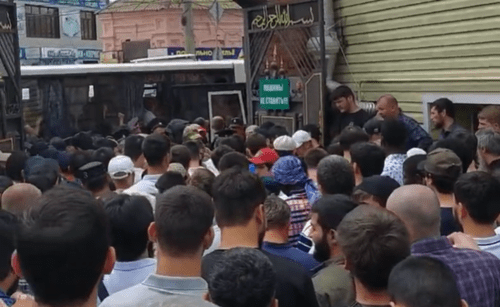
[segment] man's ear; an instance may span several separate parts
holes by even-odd
[[[273,298],[272,302],[271,303],[270,307],[279,307],[279,303],[277,299]]]
[[[339,244],[337,242],[337,234],[335,230],[334,229],[330,229],[327,234],[327,238],[329,246],[335,245]]]
[[[396,304],[395,303],[391,301],[390,304],[391,307],[396,307]]]
[[[461,220],[462,219],[463,219],[467,217],[468,215],[468,213],[463,204],[459,202],[457,205],[458,213],[458,214]]]
[[[267,229],[267,227],[266,218],[264,206],[265,205],[261,204],[254,210],[256,210],[255,212],[256,222],[260,225],[265,225]]]
[[[466,301],[462,299],[461,302],[461,307],[469,307],[468,303]]]
[[[209,292],[207,292],[202,295],[203,300],[208,301],[206,302],[211,302],[211,300]]]
[[[157,228],[155,222],[152,222],[149,227],[148,230],[148,232],[149,240],[154,243],[157,243],[158,239]]]
[[[205,235],[203,241],[203,250],[207,250],[212,244],[214,240],[215,235],[213,227],[211,226]]]
[[[349,260],[346,257],[344,264],[344,269],[347,271],[351,271],[352,265],[351,265]]]
[[[352,163],[352,167],[354,171],[355,175],[356,174],[360,173],[360,169],[357,163],[355,162],[350,162]]]
[[[116,261],[116,253],[114,247],[109,247],[106,257],[105,264],[103,268],[103,274],[110,274],[112,271],[114,267],[114,265]]]
[[[11,265],[13,270],[15,274],[21,278],[23,277],[23,276],[20,263],[18,253],[17,255],[17,251],[14,251],[14,252],[11,259]]]

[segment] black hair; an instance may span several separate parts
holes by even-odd
[[[429,152],[431,152],[436,149],[440,148],[444,148],[449,149],[455,153],[460,159],[462,163],[462,167],[463,173],[466,173],[471,163],[473,162],[476,152],[473,152],[472,150],[464,141],[457,138],[447,138],[442,140],[441,140],[434,144],[430,147]]]
[[[142,145],[144,141],[145,138],[139,135],[130,135],[125,139],[124,150],[124,154],[132,159],[132,161],[136,161],[142,154]]]
[[[244,141],[242,137],[238,135],[231,135],[220,140],[219,145],[226,145],[232,148],[237,152],[244,154],[245,154],[245,145]]]
[[[195,124],[197,124],[202,127],[205,127],[206,123],[206,121],[203,117],[199,117],[197,118],[192,122]]]
[[[103,269],[111,242],[109,224],[105,213],[103,209],[92,196],[83,190],[61,186],[57,186],[43,195],[35,206],[28,212],[25,220],[20,229],[17,242],[17,251],[23,275],[32,288],[36,301],[41,304],[58,307],[80,304],[88,300],[103,273]]]
[[[184,143],[184,146],[186,146],[190,153],[190,159],[195,160],[200,160],[200,158],[201,146],[199,142],[195,141],[188,141]]]
[[[249,165],[249,161],[245,155],[238,152],[231,152],[226,154],[221,158],[219,162],[218,169],[222,172],[228,169],[233,167],[237,167],[243,169],[248,169]]]
[[[92,161],[96,161],[101,162],[105,169],[107,170],[109,163],[109,162],[115,155],[115,154],[112,148],[106,147],[101,147],[93,152],[91,159]]]
[[[388,292],[393,302],[397,304],[401,304],[407,307],[461,307],[461,297],[454,274],[447,265],[437,259],[426,256],[411,256],[396,265],[389,276],[388,285]]]
[[[208,288],[211,301],[218,306],[225,307],[269,307],[275,296],[277,278],[275,270],[268,257],[258,250],[250,248],[234,248],[222,254],[221,259],[215,263],[214,267],[208,278]]]
[[[4,281],[9,275],[12,270],[11,262],[12,256],[15,249],[15,240],[18,223],[17,217],[13,214],[4,210],[0,210],[0,273],[0,281]]]
[[[343,157],[344,155],[344,151],[342,146],[337,142],[332,142],[326,149],[329,155],[337,155]]]
[[[153,210],[150,202],[144,196],[132,196],[125,194],[120,194],[106,201],[104,208],[109,219],[111,228],[111,233],[112,245],[116,251],[117,261],[126,262],[137,260],[146,251],[149,240],[148,235],[148,228],[154,220]]]
[[[269,138],[271,138],[273,140],[281,136],[287,135],[285,136],[290,136],[289,132],[287,131],[286,127],[278,125],[275,125],[268,130]]]
[[[394,148],[404,148],[407,140],[407,131],[405,125],[397,119],[387,119],[383,121],[381,128],[382,140],[382,145]]]
[[[318,223],[324,231],[328,231],[332,229],[336,230],[338,226],[344,217],[351,211],[358,206],[358,203],[351,198],[345,195],[337,194],[339,195],[325,195],[316,201],[312,207],[312,213],[318,213]]]
[[[155,220],[160,248],[164,248],[171,256],[191,255],[197,252],[201,247],[203,240],[213,223],[214,211],[214,207],[209,195],[192,186],[176,186],[161,194],[157,197],[155,213]]]
[[[14,151],[8,159],[7,158],[6,165],[6,172],[7,176],[11,178],[13,181],[17,181],[19,182],[23,181],[22,171],[24,170],[25,164],[28,158],[28,157],[24,152],[20,151]]]
[[[312,138],[319,142],[320,142],[321,138],[321,134],[322,136],[320,129],[317,125],[311,124],[307,124],[309,125],[305,125],[302,129],[310,134]]]
[[[213,196],[212,191],[213,184],[215,180],[215,175],[209,170],[205,168],[197,168],[190,177],[189,180],[189,185],[193,186],[200,189],[208,194],[212,197]]]
[[[162,175],[158,180],[155,185],[159,192],[160,193],[162,193],[166,191],[175,186],[182,185],[186,185],[184,177],[180,173],[171,171],[168,171]]]
[[[26,183],[29,183],[35,186],[43,193],[51,189],[56,185],[57,181],[59,178],[58,176],[50,173],[49,173],[43,175],[39,174],[35,175],[31,175],[26,179]]]
[[[72,153],[70,157],[69,168],[70,171],[74,174],[76,174],[79,168],[92,161],[91,160],[91,155],[86,152],[78,151],[79,152]]]
[[[458,175],[457,173],[457,177],[443,176],[427,173],[426,175],[430,177],[432,180],[432,184],[436,189],[439,193],[448,194],[452,194],[454,189],[454,186],[458,178],[459,173]]]
[[[226,145],[220,145],[212,152],[211,157],[213,163],[217,169],[221,158],[226,154],[232,152],[234,152],[234,149]]]
[[[256,155],[258,152],[260,150],[267,147],[267,143],[266,138],[262,135],[257,133],[249,136],[246,141],[246,146],[252,155]]]
[[[329,155],[328,152],[321,148],[310,149],[304,156],[304,161],[308,169],[309,168],[317,168],[318,165],[320,161],[324,158]]]
[[[170,144],[171,146],[170,140],[166,136],[158,134],[153,134],[146,137],[142,145],[142,150],[145,158],[149,166],[158,166],[162,164],[165,158],[168,154],[170,150]]]
[[[322,159],[318,165],[317,172],[318,183],[321,187],[324,194],[344,194],[350,196],[352,193],[355,186],[355,179],[352,167],[347,160],[338,156],[332,155]]]
[[[58,137],[53,137],[50,141],[50,145],[52,145],[55,149],[59,151],[63,151],[66,150],[66,144],[62,138]]]
[[[485,172],[473,172],[462,175],[455,184],[454,188],[455,198],[457,203],[462,203],[470,216],[476,223],[490,225],[496,220],[500,213],[500,182],[494,177],[492,175]]]
[[[403,176],[405,185],[414,184],[423,184],[423,179],[425,176],[425,172],[423,167],[418,167],[427,160],[427,155],[416,155],[408,158],[403,162]]]
[[[251,218],[255,210],[259,205],[263,204],[266,198],[266,191],[264,186],[260,179],[255,175],[246,170],[231,168],[219,175],[215,180],[213,187],[213,197],[216,210],[216,217],[217,223],[220,227],[240,225],[246,224]]]
[[[368,142],[370,138],[368,134],[361,128],[356,126],[348,126],[344,128],[340,134],[339,139],[339,144],[342,146],[343,150],[349,150],[352,145],[359,142]]]
[[[329,96],[329,100],[332,102],[333,102],[338,99],[343,98],[347,98],[351,97],[355,98],[354,92],[347,86],[345,85],[340,85],[331,92]]]
[[[189,166],[191,158],[191,153],[189,149],[186,146],[182,145],[175,145],[171,148],[170,153],[170,163],[180,163],[186,170],[190,167]]]
[[[374,144],[365,142],[352,145],[350,150],[351,158],[351,162],[357,164],[361,171],[361,175],[366,178],[375,175],[380,175],[383,170],[386,156],[384,150],[380,147]]]
[[[455,118],[455,111],[453,103],[450,99],[446,98],[442,98],[438,99],[432,103],[431,104],[431,108],[435,108],[438,112],[446,111],[447,116],[452,117],[450,118]]]
[[[8,188],[13,185],[13,181],[9,177],[5,176],[0,176],[0,194],[4,194],[2,193]]]
[[[264,130],[268,130],[275,126],[275,124],[274,123],[270,121],[265,121],[267,122],[262,123],[259,128]]]

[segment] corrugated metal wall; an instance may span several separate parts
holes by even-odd
[[[347,84],[358,91],[360,100],[374,100],[386,93],[392,93],[398,99],[403,110],[421,121],[423,117],[421,99],[424,92],[469,92],[473,93],[492,92],[500,92],[500,0],[334,0],[335,17],[342,29],[341,39],[345,42],[344,48],[349,66],[340,54],[334,77],[336,81]]]

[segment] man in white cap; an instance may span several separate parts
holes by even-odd
[[[288,156],[293,154],[297,147],[297,145],[293,139],[292,137],[286,135],[278,137],[274,140],[273,145],[274,148],[280,157]]]
[[[307,132],[303,130],[299,130],[293,134],[292,138],[295,142],[297,147],[295,151],[295,153],[299,158],[303,158],[305,156],[306,152],[312,148],[313,148],[312,139],[311,135]]]
[[[135,177],[134,164],[130,157],[121,155],[120,155],[111,159],[108,166],[108,173],[114,184],[116,188],[116,192],[120,193],[129,188],[134,184]]]

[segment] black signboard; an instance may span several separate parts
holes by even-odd
[[[258,9],[253,9],[248,12],[248,22],[247,26],[248,30],[263,30],[283,29],[295,26],[311,26],[319,21],[319,15],[318,2],[314,2],[298,3],[282,5],[274,5],[265,7]]]
[[[0,6],[0,33],[14,33],[15,31],[15,19],[12,15],[13,11],[11,6]]]

